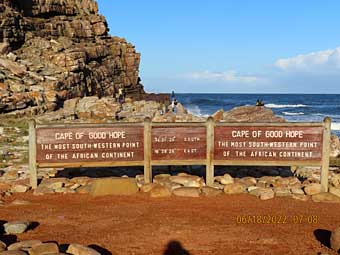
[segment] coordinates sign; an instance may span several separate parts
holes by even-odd
[[[124,161],[140,161],[144,160],[143,127],[107,127],[79,128],[36,128],[37,140],[37,163],[66,163],[89,162],[101,162]]]
[[[215,129],[214,156],[214,160],[229,160],[270,161],[292,161],[296,160],[301,161],[322,161],[322,156],[323,132],[323,127],[305,127],[283,126],[267,127],[269,126],[258,126],[254,127],[248,126],[217,126]]]
[[[152,160],[204,160],[206,157],[206,127],[153,127],[152,130],[151,141],[152,139]]]

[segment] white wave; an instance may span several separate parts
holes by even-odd
[[[201,112],[201,108],[200,110],[199,106],[195,105],[188,105],[186,108],[188,112],[196,116],[204,117],[208,117],[210,115],[202,114]]]
[[[332,130],[336,130],[339,131],[340,129],[340,123],[338,122],[334,123],[331,123],[331,128]]]
[[[297,104],[293,105],[289,104],[284,105],[278,104],[265,104],[265,107],[272,108],[296,108],[307,107],[307,105],[301,104]]]
[[[321,113],[316,113],[311,115],[316,116],[329,117],[333,120],[334,119],[340,119],[340,115],[336,114]]]
[[[306,113],[302,112],[281,112],[285,115],[289,115],[294,116],[299,115],[303,115]]]

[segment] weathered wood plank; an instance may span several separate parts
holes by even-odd
[[[184,160],[186,161],[180,160],[152,160],[151,163],[154,166],[174,165],[206,165],[206,160]]]
[[[152,174],[151,155],[151,120],[150,118],[146,118],[144,121],[144,179],[145,183],[151,183],[152,181]]]
[[[328,176],[329,172],[330,152],[330,145],[331,125],[331,119],[327,117],[327,118],[324,119],[324,123],[323,142],[322,163],[321,174],[321,187],[323,192],[328,192]]]
[[[206,159],[206,183],[209,187],[210,186],[214,183],[214,123],[215,125],[214,120],[212,117],[209,117],[206,124],[207,126],[207,140]]]
[[[33,190],[37,188],[37,173],[36,154],[36,138],[35,121],[33,120],[29,120],[29,162],[30,180],[30,184]]]
[[[323,162],[319,161],[257,161],[237,160],[226,161],[222,160],[214,160],[214,165],[225,166],[233,166],[231,165],[240,166],[294,166],[321,166]]]
[[[300,127],[298,126],[307,127],[323,127],[322,123],[318,122],[284,122],[280,123],[266,122],[260,123],[262,122],[256,123],[236,122],[216,122],[215,126],[248,126],[252,127],[263,126],[272,127],[289,126]]]
[[[90,167],[88,168],[95,167],[107,167],[126,166],[143,166],[144,162],[145,161],[130,161],[132,162],[127,161],[121,162],[114,161],[110,162],[93,162],[73,163],[39,163],[36,165],[40,168],[48,168],[52,167],[57,168],[73,168]]]
[[[115,122],[113,123],[103,123],[99,124],[87,123],[72,123],[70,126],[70,123],[54,124],[36,124],[36,128],[68,128],[71,126],[74,128],[97,128],[98,126],[103,127],[113,127],[111,126],[120,127],[142,127],[144,126],[143,122],[127,122],[129,123],[123,122]]]

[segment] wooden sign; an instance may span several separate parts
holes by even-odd
[[[156,126],[152,128],[152,133],[151,137],[152,143],[152,160],[204,160],[206,157],[206,127],[182,127],[178,126],[176,127]]]
[[[144,165],[144,176],[146,184],[152,180],[152,165],[206,165],[206,185],[212,185],[214,181],[214,169],[215,165],[297,166],[301,165],[322,166],[321,183],[323,192],[328,190],[328,178],[331,120],[327,117],[323,123],[216,123],[210,116],[205,123],[152,123],[148,117],[143,123],[121,123],[96,125],[88,124],[48,126],[44,125],[36,126],[34,121],[29,121],[29,157],[31,184],[33,188],[37,187],[37,167],[87,167],[110,166],[137,166]]]
[[[36,128],[36,134],[37,138],[36,147],[37,152],[36,157],[37,164],[46,163],[56,163],[60,162],[67,163],[90,162],[133,161],[144,161],[143,134],[143,127],[98,127],[70,128],[62,127],[64,128]]]
[[[218,160],[267,161],[314,161],[321,164],[323,144],[323,126],[310,127],[292,126],[285,126],[280,126],[215,126],[214,159]]]

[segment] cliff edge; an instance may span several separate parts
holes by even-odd
[[[143,87],[140,83],[139,72],[140,54],[136,52],[135,47],[124,39],[110,36],[106,20],[103,16],[98,14],[98,7],[96,1],[92,0],[0,0],[0,113],[7,113],[19,110],[23,115],[30,116],[57,109],[68,99],[87,96],[113,97],[120,87],[123,86],[128,96],[137,98],[144,93]]]

